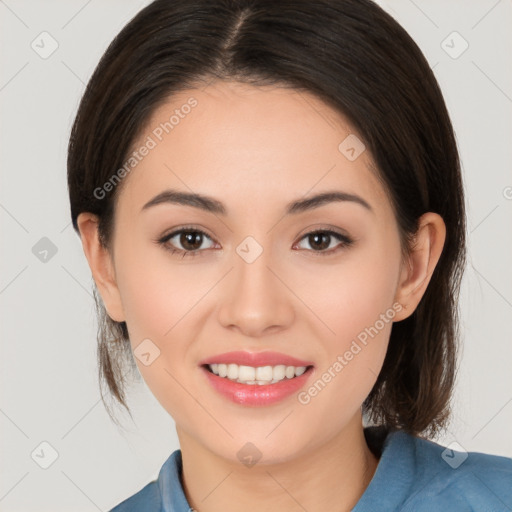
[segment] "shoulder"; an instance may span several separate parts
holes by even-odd
[[[180,475],[182,468],[181,451],[178,449],[173,452],[164,463],[161,468],[157,479],[149,483],[139,491],[123,501],[109,511],[111,512],[160,512],[163,510],[173,510],[180,511],[189,509],[180,480]]]
[[[109,512],[160,512],[162,504],[160,491],[157,482],[155,481],[149,483],[138,492],[117,505]]]
[[[364,430],[369,447],[379,459],[376,471],[369,485],[351,512],[372,512],[376,510],[408,512],[431,512],[435,510],[445,510],[461,512],[503,512],[512,510],[512,459],[505,457],[476,452],[467,452],[459,445],[452,443],[447,447],[430,440],[411,435],[403,431],[388,432],[382,427],[371,427]]]
[[[409,446],[409,452],[414,461],[416,478],[409,497],[404,504],[404,510],[423,510],[428,505],[457,507],[456,510],[467,511],[478,510],[482,512],[509,510],[512,506],[512,458],[476,452],[467,452],[459,445],[443,446],[432,441],[400,433],[402,443]]]

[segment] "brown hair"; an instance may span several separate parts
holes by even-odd
[[[215,0],[156,0],[139,12],[111,42],[90,79],[78,109],[70,137],[68,152],[68,182],[73,226],[78,233],[77,215],[84,211],[98,215],[100,241],[109,250],[115,205],[121,186],[102,197],[96,192],[124,163],[130,148],[153,111],[173,94],[214,78],[256,85],[278,85],[312,93],[345,116],[360,133],[375,162],[376,171],[386,189],[395,212],[403,247],[407,250],[420,216],[429,211],[441,214],[446,226],[446,242],[426,292],[412,316],[393,324],[388,351],[381,372],[362,409],[371,422],[415,434],[435,434],[447,424],[451,394],[455,377],[458,331],[458,294],[465,262],[465,208],[460,163],[453,129],[438,83],[423,54],[405,30],[381,8],[369,0]],[[125,322],[113,322],[95,292],[99,320],[98,345],[100,387],[105,382],[112,396],[129,411],[125,398],[126,368],[135,369]]]

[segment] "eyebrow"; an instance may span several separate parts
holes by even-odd
[[[223,215],[227,215],[227,210],[223,203],[211,197],[195,193],[188,193],[172,189],[168,189],[158,194],[144,205],[141,211],[147,210],[151,207],[162,204],[179,204],[194,207],[211,213]],[[301,199],[291,202],[286,205],[285,214],[296,214],[311,210],[332,202],[352,202],[360,205],[371,212],[375,212],[370,204],[358,195],[337,191],[327,191],[305,199]]]

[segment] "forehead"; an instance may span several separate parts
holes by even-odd
[[[217,82],[200,89],[191,89],[175,94],[153,112],[131,150],[137,151],[146,146],[145,154],[127,176],[125,200],[138,207],[168,186],[225,198],[235,204],[238,196],[241,204],[247,204],[247,199],[287,202],[300,196],[335,187],[379,200],[385,199],[380,183],[370,169],[371,155],[365,150],[360,136],[342,115],[311,94],[290,89],[267,86],[263,87],[229,82]]]

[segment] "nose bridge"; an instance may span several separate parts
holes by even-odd
[[[243,290],[253,294],[267,291],[267,294],[273,286],[272,279],[274,277],[269,269],[272,268],[272,250],[268,239],[262,240],[261,235],[258,242],[255,237],[249,235],[236,247],[235,251],[237,255],[235,259],[235,274],[239,286],[243,286]]]
[[[226,295],[222,297],[219,313],[219,320],[225,327],[236,326],[248,335],[257,336],[267,329],[286,326],[293,319],[293,306],[290,301],[290,296],[285,287],[275,275],[275,263],[272,257],[273,251],[269,246],[269,236],[264,241],[260,235],[258,241],[255,236],[250,235],[243,239],[235,249],[234,260],[234,268],[231,274],[230,284],[226,288]]]

